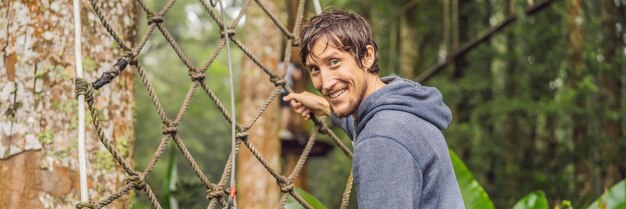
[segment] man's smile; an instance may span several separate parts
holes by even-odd
[[[341,89],[337,91],[332,93],[328,93],[326,96],[332,99],[332,98],[336,98],[343,94],[346,90],[347,89]]]

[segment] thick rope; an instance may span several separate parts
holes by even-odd
[[[352,189],[353,181],[353,175],[351,171],[348,178],[348,179],[346,183],[345,189],[342,197],[342,201],[340,207],[340,209],[345,209],[348,207],[350,194]]]
[[[120,37],[113,29],[113,28],[108,22],[102,13],[102,11],[96,2],[96,0],[89,0],[90,3],[96,14],[96,15],[109,34],[122,49],[126,51],[130,50],[130,48],[124,43]]]
[[[248,48],[236,38],[235,28],[245,14],[252,0],[245,0],[240,11],[228,27],[224,17],[218,17],[212,6],[207,4],[205,0],[199,0],[211,17],[218,25],[222,38],[214,51],[206,62],[201,68],[197,68],[184,53],[167,29],[163,25],[165,15],[174,4],[176,0],[169,0],[163,8],[158,12],[151,11],[142,0],[136,0],[147,15],[148,21],[148,27],[136,46],[131,50],[113,29],[105,17],[96,0],[89,0],[98,18],[107,31],[124,52],[111,69],[103,73],[100,79],[90,83],[82,79],[76,79],[76,95],[84,95],[89,110],[93,118],[93,123],[99,140],[112,155],[115,160],[128,174],[126,183],[119,191],[97,203],[83,201],[77,204],[76,208],[101,208],[133,190],[144,191],[153,208],[161,208],[152,190],[145,180],[161,157],[169,141],[173,140],[194,172],[207,189],[206,197],[210,201],[207,208],[212,209],[216,207],[218,203],[223,206],[227,204],[228,189],[224,189],[229,178],[233,189],[235,156],[239,151],[239,147],[242,142],[275,179],[283,194],[281,198],[279,208],[283,208],[289,195],[306,208],[312,208],[295,192],[293,182],[301,171],[315,142],[318,133],[329,135],[332,139],[348,157],[352,159],[352,153],[328,127],[325,122],[313,117],[316,128],[308,140],[304,150],[291,173],[287,176],[280,175],[278,170],[271,167],[267,160],[263,157],[249,141],[246,131],[252,127],[265,111],[278,94],[278,89],[283,89],[289,92],[294,92],[285,84],[284,75],[278,76],[274,74],[255,57]],[[94,105],[94,91],[105,86],[114,80],[128,65],[134,66],[138,73],[162,122],[162,135],[160,143],[150,161],[142,172],[134,171],[107,138],[104,133]],[[229,54],[231,41],[268,76],[268,80],[277,88],[258,109],[253,118],[242,127],[235,122],[234,107],[229,111],[206,83],[205,74],[225,45]],[[206,93],[231,126],[233,144],[231,152],[218,184],[211,183],[203,173],[179,136],[178,126],[188,110],[198,86]],[[157,30],[161,33],[187,68],[187,73],[192,84],[174,120],[170,119],[166,114],[144,69],[135,59],[141,52],[150,36]],[[289,62],[291,47],[300,45],[295,35],[299,30],[304,12],[305,0],[299,1],[295,27],[290,33],[269,10],[259,0],[255,0],[257,4],[268,16],[286,37],[284,63]],[[342,208],[346,208],[352,183],[352,176],[349,177],[342,201]],[[232,80],[232,67],[229,62],[230,75]],[[222,6],[220,4],[221,15],[224,15]],[[236,104],[231,99],[231,104]]]
[[[246,131],[249,130],[262,115],[269,106],[275,97],[280,94],[280,93],[279,89],[275,89],[271,94],[263,103],[251,120],[242,128],[242,131]]]
[[[148,176],[154,168],[158,160],[164,151],[166,147],[166,146],[170,140],[170,136],[168,134],[167,136],[163,136],[159,145],[147,167],[145,169],[142,174],[144,176]]]
[[[295,179],[299,174],[303,167],[311,151],[316,140],[317,132],[318,131],[314,131],[309,138],[307,143],[304,149],[291,174],[289,175],[288,180],[291,181],[295,181]]]
[[[293,34],[288,31],[286,27],[282,25],[278,19],[270,12],[260,0],[255,0],[255,1],[259,6],[270,18],[275,25],[279,28],[282,33],[290,39],[294,39],[295,37]]]
[[[208,185],[212,185],[208,179],[204,174],[193,158],[180,138],[175,134],[174,133],[173,138],[173,139],[179,149],[183,154],[184,157],[191,167],[194,172],[198,177],[202,183],[203,183],[209,187]]]

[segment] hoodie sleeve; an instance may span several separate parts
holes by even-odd
[[[341,127],[346,133],[352,141],[354,141],[355,131],[354,121],[352,117],[352,116],[341,118],[336,117],[335,115],[331,113],[330,117],[331,119],[331,123],[336,126]]]
[[[406,148],[395,140],[384,137],[371,137],[373,138],[360,139],[355,148],[355,153],[369,153],[365,155],[356,154],[353,162],[355,170],[353,170],[356,181],[358,208],[363,209],[394,208],[417,208],[421,199],[422,173],[414,158]]]

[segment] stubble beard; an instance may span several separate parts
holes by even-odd
[[[362,101],[365,94],[366,89],[364,87],[359,93],[359,94],[356,100],[350,100],[349,99],[347,108],[343,111],[339,111],[335,109],[333,105],[330,105],[331,112],[337,117],[339,118],[343,118],[353,114],[357,109],[359,105]]]

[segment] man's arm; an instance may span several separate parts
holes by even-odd
[[[321,97],[306,91],[299,93],[291,93],[284,97],[283,98],[284,101],[289,101],[293,109],[303,117],[307,120],[310,119],[310,113],[313,113],[318,116],[326,116],[330,115],[330,105],[325,99]]]
[[[331,122],[335,125],[342,128],[353,141],[355,131],[354,122],[351,116],[343,118],[338,118],[331,114],[330,107],[327,101],[323,98],[319,96],[313,94],[305,91],[301,93],[291,93],[283,98],[284,101],[289,101],[292,108],[306,120],[310,119],[310,113],[314,113],[318,116],[331,116]]]
[[[417,208],[421,197],[422,178],[422,174],[418,165],[415,159],[405,147],[394,140],[386,137],[374,137],[362,139],[356,143],[355,153],[360,153],[354,157],[354,175],[356,182],[358,206],[359,209],[397,208]]]

